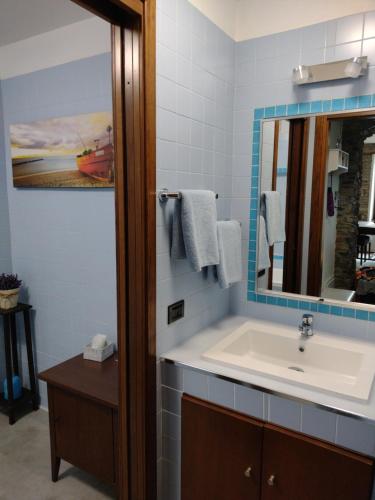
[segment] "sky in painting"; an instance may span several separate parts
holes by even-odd
[[[112,112],[96,112],[98,113],[83,114],[70,117],[62,117],[29,123],[10,125],[10,131],[12,154],[12,158],[57,156],[68,155],[75,155],[80,154],[83,150],[88,148],[95,149],[95,140],[99,139],[99,147],[106,145],[108,142],[108,133],[106,130],[108,125],[112,126]]]

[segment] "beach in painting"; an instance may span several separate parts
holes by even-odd
[[[108,185],[103,185],[103,182],[81,173],[76,166],[76,158],[63,157],[51,158],[50,157],[37,159],[31,158],[24,158],[21,160],[13,160],[13,178],[15,187],[85,187],[108,187]]]
[[[70,117],[57,118],[26,124],[14,125],[10,126],[12,153],[13,182],[15,187],[64,188],[98,188],[113,187],[112,123],[112,114],[107,112],[102,112]]]

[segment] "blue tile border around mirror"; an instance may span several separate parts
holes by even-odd
[[[319,302],[319,299],[309,299],[304,296],[302,300],[291,298],[290,294],[278,295],[257,293],[257,272],[256,268],[257,254],[257,224],[259,200],[260,148],[261,126],[262,120],[274,118],[289,118],[301,115],[310,115],[343,111],[351,111],[375,107],[375,94],[343,98],[279,105],[254,109],[252,148],[250,211],[248,261],[248,275],[247,298],[250,301],[290,308],[312,311],[355,319],[375,321],[375,312],[362,309],[345,307],[338,304],[334,304]]]

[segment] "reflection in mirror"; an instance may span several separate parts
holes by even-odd
[[[260,188],[260,214],[258,238],[258,290],[268,290],[314,296],[332,300],[375,304],[375,224],[374,220],[375,204],[375,116],[368,113],[263,121],[262,133]]]

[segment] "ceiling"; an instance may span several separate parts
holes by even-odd
[[[83,20],[92,17],[93,15],[75,4],[70,0],[0,0],[0,46],[6,45],[49,31]]]

